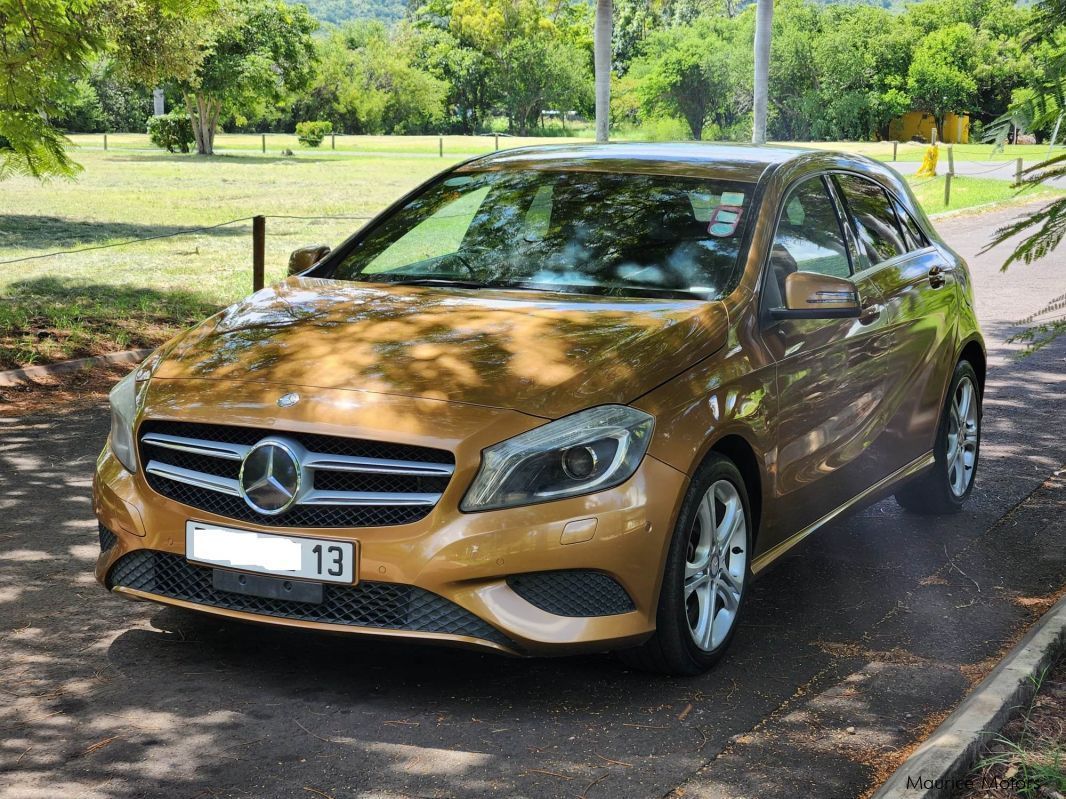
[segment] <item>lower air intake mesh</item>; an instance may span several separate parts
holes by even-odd
[[[110,572],[107,583],[110,588],[119,586],[204,605],[266,616],[361,627],[441,633],[474,637],[511,647],[513,643],[500,632],[473,614],[445,598],[414,586],[376,582],[362,582],[354,586],[324,585],[323,603],[315,604],[256,597],[217,590],[213,585],[211,569],[191,565],[181,555],[147,550],[137,550],[121,558]]]
[[[560,570],[528,573],[510,576],[507,581],[510,588],[529,603],[552,614],[570,617],[590,617],[614,615],[633,611],[636,607],[625,589],[611,577],[603,573],[587,570]]]
[[[117,542],[117,536],[109,529],[102,524],[98,524],[98,533],[101,552],[105,552],[112,548]]]

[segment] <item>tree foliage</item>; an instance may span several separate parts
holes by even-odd
[[[92,55],[105,41],[99,0],[0,0],[0,161],[0,180],[15,173],[38,177],[74,175],[78,168],[66,153],[64,136],[50,123],[50,117],[60,114],[64,102],[73,101],[79,89],[78,81],[86,75]]]
[[[312,81],[316,55],[311,35],[317,26],[303,5],[289,6],[279,0],[229,0],[221,6],[209,31],[208,45],[202,59],[193,73],[178,82],[188,108],[199,153],[210,155],[221,115],[225,111],[238,121],[253,115],[265,116],[291,93],[303,89]]]
[[[318,45],[319,66],[306,98],[298,102],[295,111],[305,116],[329,119],[337,130],[358,134],[405,133],[419,132],[443,118],[446,85],[426,71],[415,66],[410,38],[388,29],[378,21],[350,24],[334,32]]]

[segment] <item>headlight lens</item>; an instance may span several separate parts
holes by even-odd
[[[627,406],[602,406],[577,413],[550,423],[485,449],[480,469],[460,506],[463,511],[481,511],[551,501],[613,487],[625,481],[635,472],[649,445],[654,424],[653,416]]]
[[[141,370],[137,369],[118,382],[110,392],[109,399],[111,410],[111,422],[110,441],[112,450],[122,465],[131,473],[135,473],[137,468],[136,452],[133,439],[133,428],[137,407],[137,375]]]

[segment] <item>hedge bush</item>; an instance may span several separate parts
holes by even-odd
[[[305,121],[296,124],[296,133],[298,140],[302,145],[310,147],[319,147],[326,136],[332,133],[333,130],[332,123],[328,121]]]
[[[150,140],[153,144],[170,152],[177,152],[188,153],[194,140],[191,123],[187,113],[175,111],[162,116],[154,116],[148,119],[147,130]]]

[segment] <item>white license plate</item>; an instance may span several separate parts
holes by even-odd
[[[356,550],[355,543],[330,540],[268,534],[222,527],[189,521],[186,528],[186,557],[188,561],[215,566],[278,576],[349,584],[354,583]]]

